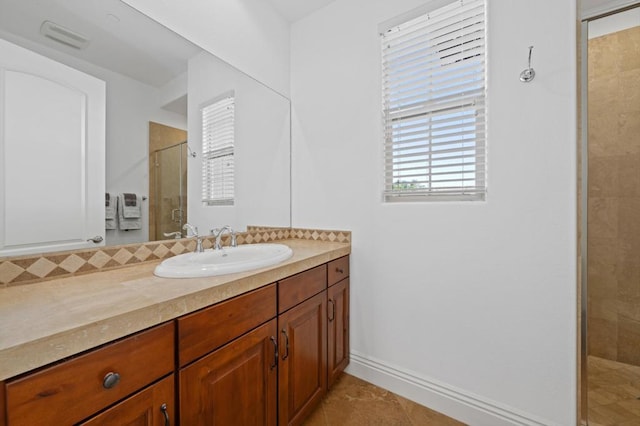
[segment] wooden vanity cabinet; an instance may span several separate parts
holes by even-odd
[[[276,284],[270,284],[185,316],[178,318],[178,351],[179,365],[184,366],[198,358],[226,344],[239,336],[276,317],[277,313],[276,307],[277,303]]]
[[[174,369],[174,323],[170,322],[144,331],[44,369],[6,382],[6,394],[7,426],[60,425],[75,424],[124,399],[159,379],[172,373]],[[168,410],[174,411],[174,396],[170,395],[162,402],[167,404]],[[160,406],[150,409],[159,412]]]
[[[327,386],[329,390],[332,385],[349,363],[349,255],[328,263],[328,287],[327,291],[328,327],[328,356],[327,365],[328,375]]]
[[[181,424],[190,426],[203,425],[276,426],[277,417],[277,352],[275,337],[277,333],[276,318],[193,363],[180,371],[180,412]]]
[[[326,393],[327,367],[327,351],[326,288],[327,278],[326,265],[322,265],[278,282],[279,306],[278,327],[280,334],[279,389],[279,425],[300,425],[316,407]]]
[[[276,284],[271,284],[178,319],[178,349],[180,362],[179,381],[180,419],[182,425],[236,425],[275,426],[277,422],[277,364],[278,360],[277,345],[277,303]]]
[[[0,381],[0,426],[6,426],[6,406],[5,387],[5,383]]]
[[[313,411],[349,361],[349,255],[335,260],[195,312],[39,370],[0,383],[0,426],[43,425],[72,425],[97,426],[118,424],[156,426],[179,424],[186,426],[209,425],[253,425],[257,426],[300,425]]]

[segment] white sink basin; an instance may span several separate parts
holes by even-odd
[[[185,278],[214,276],[247,271],[277,264],[291,257],[293,252],[288,246],[281,244],[247,244],[234,247],[225,247],[220,250],[207,250],[201,253],[187,253],[166,259],[154,269],[154,274],[160,277],[171,278]]]

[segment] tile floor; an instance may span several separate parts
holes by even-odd
[[[416,426],[464,426],[464,424],[443,415],[348,374],[343,374],[335,384],[319,406],[306,422],[305,426]]]
[[[596,357],[588,356],[588,426],[640,426],[640,367],[612,361]]]
[[[464,424],[350,375],[344,374],[339,380],[305,424],[305,426],[384,426],[388,425],[399,426],[464,426]],[[589,426],[640,426],[640,367],[591,356],[588,359],[588,404]]]

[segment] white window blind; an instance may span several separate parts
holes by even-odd
[[[235,101],[234,94],[230,93],[202,108],[202,202],[207,205],[234,205],[234,139]]]
[[[384,201],[423,201],[427,199],[484,199],[486,190],[485,107],[485,16],[483,0],[458,0],[390,28],[381,34],[382,44],[384,136],[385,140],[384,171]]]

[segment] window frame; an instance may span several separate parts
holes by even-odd
[[[383,202],[468,201],[482,201],[486,199],[487,189],[487,76],[486,67],[487,38],[486,23],[486,0],[437,0],[392,19],[380,25],[381,61],[383,149]],[[426,82],[438,79],[436,71],[442,71],[444,66],[448,66],[458,73],[469,65],[480,70],[472,72],[468,81],[478,93],[476,97],[469,95],[459,96],[461,100],[447,117],[446,108],[434,108],[439,102],[436,95],[429,97],[428,93],[435,88],[446,92],[445,85],[431,85],[423,93],[412,87],[410,95],[416,100],[411,107],[404,107],[407,113],[403,115],[403,97],[399,90],[392,87],[390,83],[403,85],[406,81],[394,76],[388,65],[399,67],[401,62],[386,61],[394,53],[389,36],[397,40],[406,39],[392,43],[417,49],[410,43],[426,45],[435,53],[435,62],[427,62],[419,71]],[[444,40],[450,43],[463,54],[468,43],[476,49],[473,55],[454,61],[448,60],[435,47],[434,40],[441,36],[431,36],[431,32],[438,33],[428,26],[430,15],[437,17],[439,13],[454,10],[455,23],[465,22],[460,11],[465,6],[479,9],[464,31],[443,33],[456,35]],[[447,141],[445,136],[434,136],[438,131],[433,125],[434,116],[443,119],[439,122],[449,124],[452,132],[462,135],[458,141]],[[440,174],[434,173],[434,147],[448,149],[451,156],[438,159]],[[460,175],[459,185],[444,190],[445,180],[455,174]],[[480,37],[467,39],[456,44],[456,37],[464,37],[467,28],[473,28],[472,37],[479,33]],[[416,138],[415,146],[403,134],[403,126],[414,128],[411,132]],[[395,179],[403,174],[407,176],[419,176],[420,180],[401,182]],[[416,185],[428,185],[428,187],[397,188],[397,184]],[[457,160],[459,164],[448,167],[449,158]],[[412,35],[420,41],[407,43],[407,37],[412,40]],[[422,155],[416,154],[418,148],[427,149]],[[412,112],[411,108],[422,109],[421,113]],[[467,158],[473,158],[473,163],[467,163]],[[473,170],[466,170],[468,165],[473,165]],[[474,116],[462,114],[474,112]],[[473,175],[472,181],[465,175]],[[438,67],[428,70],[436,63]],[[405,154],[396,154],[403,149]],[[414,31],[412,25],[420,29]],[[445,178],[438,182],[437,177]],[[483,31],[478,33],[477,26]],[[393,90],[397,90],[395,99]],[[459,166],[457,172],[453,166]],[[420,102],[422,96],[425,100]]]
[[[235,91],[231,90],[220,95],[200,105],[200,119],[202,143],[202,161],[201,165],[202,181],[201,201],[204,206],[233,206],[235,202],[235,134],[236,130],[235,123],[235,112],[236,104]],[[225,126],[223,130],[226,134],[216,143],[210,143],[209,138],[213,135],[205,133],[208,131],[206,121],[211,119],[211,116],[205,118],[205,111],[209,108],[226,103],[231,99],[230,105],[226,105],[227,109],[231,106],[231,116],[221,116]],[[231,160],[230,170],[217,170],[221,166],[215,160],[224,159]],[[222,176],[224,180],[221,188],[215,190],[215,176]],[[211,145],[223,145],[216,147]]]

